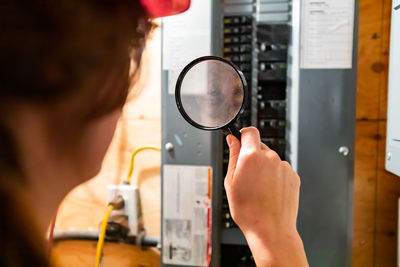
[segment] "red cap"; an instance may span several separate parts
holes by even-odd
[[[140,0],[142,5],[146,8],[152,18],[155,18],[169,16],[178,14],[183,12],[190,8],[190,0]]]

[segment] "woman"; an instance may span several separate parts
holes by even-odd
[[[75,186],[91,178],[99,171],[103,157],[110,142],[130,85],[138,73],[146,36],[152,30],[151,17],[175,14],[188,8],[189,1],[141,0],[93,0],[21,1],[10,0],[1,2],[0,17],[2,28],[0,40],[1,76],[0,103],[0,197],[2,218],[0,222],[0,266],[49,266],[44,248],[44,236],[50,220],[64,196]],[[225,184],[233,217],[246,236],[258,266],[306,266],[307,262],[302,243],[296,229],[299,189],[299,178],[287,163],[280,161],[277,154],[261,143],[258,131],[254,128],[242,129],[242,143],[230,135],[227,139],[230,149],[230,162]]]

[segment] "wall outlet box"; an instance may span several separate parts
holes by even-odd
[[[142,215],[141,210],[139,190],[138,186],[132,185],[107,185],[108,197],[108,203],[114,200],[116,196],[121,195],[124,200],[124,205],[123,209],[119,210],[113,210],[110,215],[110,217],[117,215],[127,216],[129,231],[128,235],[133,236],[137,236],[143,229]]]

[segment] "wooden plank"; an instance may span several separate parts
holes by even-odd
[[[381,48],[382,36],[381,32],[382,28],[382,12],[383,0],[362,0],[360,4],[359,31],[358,50],[358,72],[357,95],[357,106],[356,115],[357,119],[377,119],[379,115],[379,90],[381,79],[380,72],[382,68],[380,50]]]
[[[370,152],[377,155],[375,164],[369,158],[356,153],[355,172],[355,188],[354,253],[353,266],[396,266],[397,220],[397,202],[400,192],[400,180],[384,170],[385,144],[385,125],[387,104],[388,62],[391,4],[391,0],[382,0],[376,1],[362,0],[360,4],[359,62],[358,85],[357,120],[371,120],[378,128],[375,140],[379,146]],[[375,208],[374,225],[369,221],[362,221],[365,216],[358,213],[369,212],[360,203],[362,198],[372,197],[375,193],[375,202],[371,208]],[[359,241],[359,237],[368,232],[368,226],[373,228],[374,243],[372,248],[368,247],[361,252],[357,245]],[[372,176],[374,171],[368,168],[375,168],[375,174],[376,183],[375,192],[368,191],[362,192],[367,185],[367,181],[361,177],[369,172]],[[356,130],[361,130],[359,121]],[[360,146],[355,147],[359,150]]]
[[[381,78],[379,118],[384,120],[379,123],[379,134],[380,136],[378,154],[378,172],[377,195],[376,234],[376,266],[397,266],[397,237],[398,233],[397,229],[398,213],[398,199],[400,196],[400,179],[384,169],[385,159],[386,129],[386,121],[387,108],[388,62],[390,31],[391,1],[385,0],[383,5],[382,28],[382,37],[381,60],[383,67],[381,74]]]
[[[378,123],[375,121],[357,121],[356,126],[355,164],[354,195],[354,225],[353,248],[353,266],[358,267],[372,267],[374,263],[375,233],[375,206],[376,200],[375,196],[376,190],[377,169]]]
[[[380,73],[381,77],[381,84],[379,112],[379,118],[386,120],[387,116],[387,112],[388,84],[388,75],[390,43],[390,28],[391,22],[392,4],[392,0],[384,0],[383,6],[382,25],[382,46],[380,54],[381,54],[382,72]]]
[[[400,178],[388,172],[384,169],[385,159],[386,127],[386,122],[379,122],[379,133],[378,166],[377,200],[376,229],[376,266],[396,266],[397,262],[397,235],[398,205],[398,200],[400,196]]]

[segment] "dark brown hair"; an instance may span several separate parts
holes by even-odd
[[[48,266],[47,262],[33,235],[21,226],[22,215],[17,212],[21,205],[15,202],[8,186],[10,173],[20,173],[18,158],[12,134],[7,129],[3,119],[10,116],[8,107],[20,101],[36,103],[40,105],[56,106],[66,99],[73,99],[71,109],[77,119],[83,122],[100,117],[122,107],[126,99],[129,87],[136,70],[130,70],[130,64],[139,66],[146,35],[151,29],[152,25],[148,19],[148,15],[138,0],[33,0],[29,1],[5,0],[0,3],[0,126],[0,213],[8,219],[0,219],[0,266]]]

